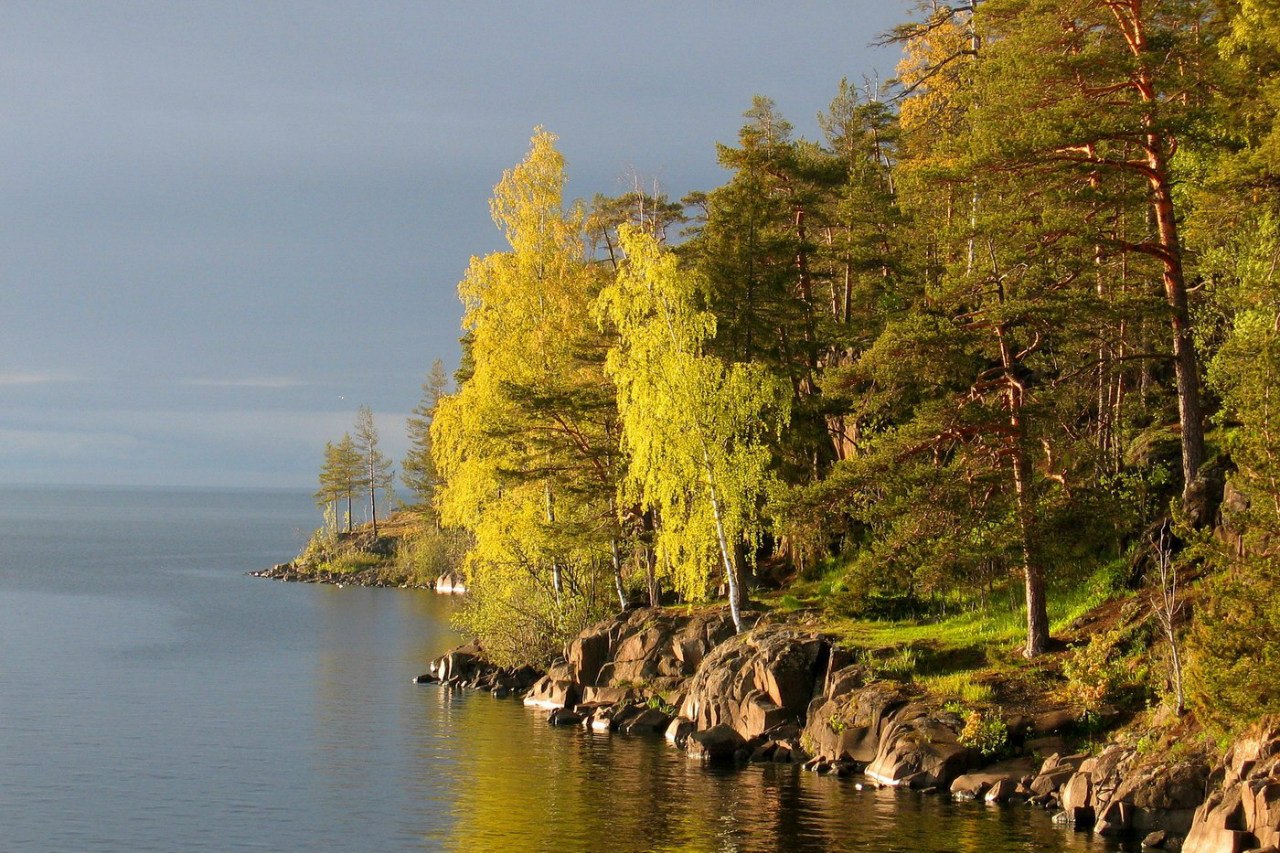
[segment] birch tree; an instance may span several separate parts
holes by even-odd
[[[695,275],[680,268],[674,254],[663,250],[652,237],[623,225],[619,237],[626,259],[614,284],[600,294],[600,316],[617,330],[618,342],[608,355],[606,368],[617,387],[623,445],[629,460],[623,491],[660,518],[657,541],[658,558],[673,570],[677,589],[689,599],[704,598],[712,573],[718,570],[726,583],[734,625],[740,631],[745,589],[736,544],[757,545],[762,527],[760,507],[769,478],[770,455],[763,438],[784,428],[789,414],[790,388],[758,364],[724,362],[704,351],[715,330],[715,316],[696,307],[698,286]]]

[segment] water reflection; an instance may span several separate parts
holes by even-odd
[[[945,851],[953,853],[1000,851],[1100,851],[1120,848],[1052,826],[1046,813],[1038,809],[951,803],[937,797],[889,789],[857,791],[853,780],[814,776],[780,764],[737,769],[708,767],[688,760],[654,736],[593,735],[577,729],[556,729],[546,726],[541,715],[514,702],[424,686],[455,742],[450,823],[426,832],[424,849],[446,849],[467,853],[497,850],[679,851],[686,853],[721,851]]]
[[[269,583],[242,574],[298,549],[290,530],[315,514],[308,494],[0,492],[0,840],[0,849],[19,853],[51,851],[455,850],[674,851],[1099,851],[1103,844],[1053,827],[1042,810],[991,808],[890,791],[856,791],[848,780],[822,778],[778,766],[712,770],[687,761],[658,737],[598,735],[546,726],[543,715],[509,700],[409,683],[430,659],[460,641],[447,624],[457,600],[428,593]]]

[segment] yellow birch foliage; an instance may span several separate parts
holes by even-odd
[[[536,636],[553,645],[578,619],[569,616],[577,606],[552,585],[553,571],[579,567],[589,573],[606,556],[597,538],[576,536],[601,513],[585,490],[561,489],[555,473],[566,466],[553,439],[565,420],[554,408],[538,403],[600,378],[576,375],[591,368],[573,355],[573,346],[592,325],[589,308],[599,282],[585,258],[580,208],[563,208],[564,164],[552,134],[538,129],[526,160],[504,174],[490,203],[493,217],[512,249],[472,260],[458,291],[465,307],[463,322],[475,370],[454,395],[441,399],[431,429],[433,452],[444,482],[436,498],[443,524],[469,529],[474,543],[465,561],[469,587],[487,592],[469,597],[475,606],[489,611],[470,614],[470,626],[486,640],[485,626],[521,625],[509,635]],[[593,598],[586,578],[577,577],[574,595]],[[502,656],[496,636],[489,636],[490,653]]]
[[[770,454],[762,438],[785,427],[789,416],[790,388],[758,364],[727,364],[703,351],[715,332],[715,316],[697,308],[698,283],[694,272],[680,269],[674,254],[663,249],[652,237],[625,226],[619,232],[626,259],[614,283],[602,291],[598,303],[598,315],[616,329],[619,341],[607,356],[606,371],[616,384],[624,450],[630,463],[623,486],[624,500],[658,512],[658,556],[678,592],[688,600],[703,600],[718,566],[733,566],[733,548],[737,542],[757,543],[761,530],[761,505],[769,477]]]

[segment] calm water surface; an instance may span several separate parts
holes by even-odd
[[[409,683],[429,659],[458,641],[447,625],[453,600],[429,593],[281,584],[244,575],[295,554],[317,517],[307,494],[263,492],[7,488],[0,491],[0,851],[584,850],[601,851],[1103,851],[1103,842],[1052,827],[1042,810],[992,808],[891,791],[857,792],[851,782],[773,767],[713,771],[689,762],[654,738],[593,735],[545,726],[542,716],[512,701]]]

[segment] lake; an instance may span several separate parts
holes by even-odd
[[[430,660],[460,640],[448,624],[456,600],[428,592],[288,584],[247,577],[245,573],[291,558],[320,519],[307,494],[287,492],[6,487],[0,490],[0,849],[7,851],[495,851],[1100,851],[1120,848],[1052,825],[1044,810],[959,803],[908,792],[856,790],[854,781],[802,773],[789,767],[704,768],[652,737],[596,735],[546,726],[545,716],[511,700],[411,683]]]

